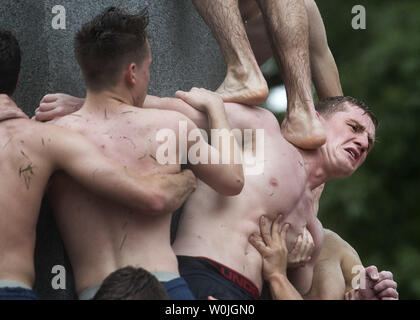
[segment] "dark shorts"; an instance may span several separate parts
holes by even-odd
[[[182,277],[180,277],[173,280],[166,282],[161,282],[165,288],[171,300],[196,300],[187,283]]]
[[[259,298],[259,290],[250,280],[239,273],[217,262],[204,257],[178,256],[179,270],[181,275],[185,280],[193,293],[199,300],[207,300],[209,296],[222,300],[255,300]]]
[[[18,288],[8,287],[3,287],[5,288],[0,288],[0,300],[38,300],[38,298],[33,290],[26,289],[17,287]]]

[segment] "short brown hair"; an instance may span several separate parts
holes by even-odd
[[[0,93],[6,94],[10,96],[13,94],[16,88],[21,65],[21,54],[19,45],[17,40],[12,33],[6,30],[0,30]]]
[[[149,272],[141,268],[125,267],[110,274],[103,282],[99,290],[94,297],[93,300],[169,300],[169,297],[163,285]]]
[[[334,97],[330,97],[319,100],[319,102],[315,106],[316,111],[320,114],[324,116],[329,116],[334,113],[346,110],[346,104],[350,104],[356,106],[365,111],[371,119],[376,129],[379,123],[377,117],[369,107],[362,101],[357,99],[350,96],[338,96]]]
[[[146,28],[149,20],[147,9],[143,9],[140,13],[132,15],[125,13],[122,9],[114,7],[109,7],[91,21],[83,25],[83,26],[76,36],[74,45],[76,58],[82,70],[88,90],[99,91],[115,86],[117,84],[118,78],[124,66],[134,61],[141,63],[144,59],[148,52],[146,48],[147,36]]]

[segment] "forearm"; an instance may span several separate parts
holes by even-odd
[[[309,40],[310,62],[312,74],[312,79],[316,88],[317,94],[319,99],[330,97],[343,95],[338,70],[333,56],[328,45],[327,35],[322,17],[314,0],[305,0],[305,4],[308,16],[309,26]]]
[[[226,113],[224,108],[219,109],[215,108],[209,110],[208,116],[209,126],[212,131],[211,140],[212,147],[216,148],[219,153],[220,158],[224,160],[227,155],[229,162],[222,162],[226,167],[226,174],[232,177],[236,184],[238,181],[243,184],[244,177],[243,177],[242,154],[239,146],[232,131],[229,121],[227,119]],[[220,136],[222,139],[222,143],[220,143]]]
[[[280,274],[276,274],[271,276],[268,280],[270,287],[270,289],[273,299],[278,300],[303,300],[302,296],[301,296],[289,281],[286,276]]]
[[[106,171],[102,173],[99,171],[92,175],[93,181],[91,186],[92,190],[104,196],[109,197],[133,209],[142,214],[151,215],[162,215],[174,212],[184,203],[186,199],[195,189],[195,179],[192,174],[190,175],[183,172],[178,174],[164,174],[145,176],[139,175],[126,169],[122,172],[115,172]],[[98,188],[98,182],[102,182],[102,188]]]
[[[335,61],[329,48],[324,55],[317,55],[315,54],[311,55],[311,63],[313,82],[315,86],[317,94],[319,99],[321,99],[329,97],[342,96],[343,93],[340,81],[339,74]]]
[[[161,213],[171,213],[179,209],[189,196],[196,188],[195,177],[192,173],[184,171],[177,174],[169,174],[152,176],[150,177],[152,182],[151,186],[160,196],[162,203],[159,208]]]
[[[193,121],[198,128],[203,129],[207,131],[209,128],[208,118],[206,114],[194,108],[187,103],[180,99],[167,97],[163,98],[147,95],[146,99],[143,107],[146,108],[177,111],[177,112],[181,113]]]

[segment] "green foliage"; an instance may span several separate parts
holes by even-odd
[[[364,100],[375,112],[380,120],[380,126],[377,132],[378,141],[366,162],[351,178],[332,181],[327,184],[320,206],[320,219],[324,226],[337,232],[356,249],[365,265],[376,265],[379,269],[392,271],[397,282],[401,299],[420,299],[420,212],[417,201],[420,196],[419,162],[420,138],[418,127],[420,123],[420,40],[419,1],[406,1],[360,0],[355,3],[346,1],[318,0],[317,4],[324,19],[328,35],[330,48],[336,59],[344,93]],[[354,30],[351,26],[352,15],[351,10],[355,4],[361,4],[366,8],[367,20],[367,30]]]

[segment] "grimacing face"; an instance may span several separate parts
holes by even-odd
[[[327,136],[326,146],[329,164],[332,171],[334,171],[336,176],[341,177],[349,176],[353,173],[362,165],[373,146],[375,139],[376,130],[373,122],[369,116],[364,110],[356,106],[348,104],[345,110],[332,114],[329,118],[325,119],[325,128]]]

